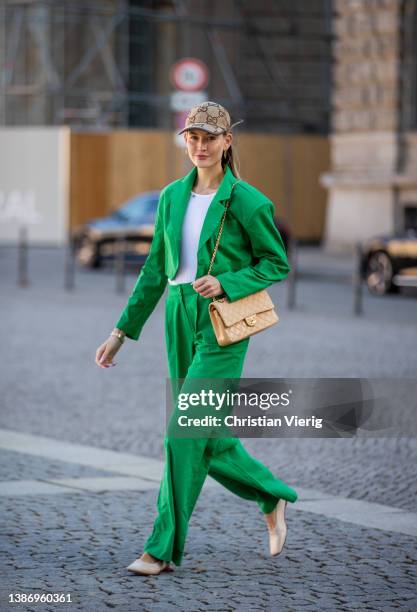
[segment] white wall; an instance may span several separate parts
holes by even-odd
[[[20,224],[27,223],[29,244],[51,246],[58,246],[64,243],[68,226],[69,202],[69,161],[70,133],[67,127],[8,127],[0,129],[0,244],[13,244],[17,241]]]
[[[328,203],[324,235],[324,247],[330,250],[351,250],[357,241],[367,239],[379,234],[389,234],[393,232],[393,207],[392,190],[384,188],[366,189],[330,189]]]

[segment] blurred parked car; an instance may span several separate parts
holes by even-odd
[[[155,219],[160,191],[150,191],[138,195],[128,201],[117,210],[106,217],[94,219],[73,231],[72,235],[74,252],[76,260],[80,265],[97,269],[104,261],[112,261],[121,249],[125,255],[125,261],[141,265],[145,262],[153,236]],[[275,223],[281,234],[287,253],[289,244],[289,233],[286,227],[275,218]],[[122,243],[119,238],[126,238]]]
[[[397,292],[400,286],[417,286],[417,229],[409,229],[401,235],[391,236],[384,235],[375,237],[362,243],[361,273],[370,292],[376,295]]]
[[[94,219],[84,225],[73,232],[73,245],[76,261],[83,266],[97,268],[105,261],[112,261],[121,248],[124,252],[126,262],[132,262],[143,264],[147,257],[154,232],[154,224],[160,191],[148,191],[140,194],[129,200],[119,208],[106,217]],[[122,243],[119,238],[126,238]]]

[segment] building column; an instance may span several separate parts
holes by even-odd
[[[321,184],[329,190],[324,239],[324,245],[327,250],[351,250],[356,241],[378,234],[394,232],[401,224],[401,206],[417,192],[417,177],[412,175],[411,165],[406,158],[402,168],[399,164],[400,148],[409,146],[415,139],[411,133],[404,133],[404,139],[399,138],[403,105],[401,80],[401,70],[409,63],[400,61],[404,50],[400,0],[335,0],[334,33],[334,66],[332,132],[330,136],[331,148],[331,170],[320,177]]]

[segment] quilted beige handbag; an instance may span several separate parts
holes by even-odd
[[[279,319],[268,291],[264,289],[232,302],[225,297],[221,298],[213,297],[209,305],[209,313],[218,344],[224,346],[234,343],[268,328],[277,323]],[[210,274],[217,251],[231,197],[231,195],[226,205],[210,264],[208,274]]]

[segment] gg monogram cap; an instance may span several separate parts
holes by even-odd
[[[221,105],[212,101],[206,101],[192,108],[189,112],[186,119],[185,126],[178,134],[182,133],[193,128],[197,129],[201,129],[213,134],[218,134],[229,131],[236,125],[242,123],[243,119],[231,124],[231,120],[228,111]]]

